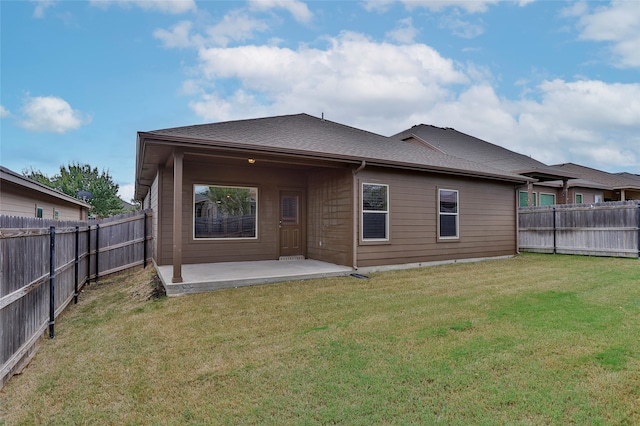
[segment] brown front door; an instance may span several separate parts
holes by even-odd
[[[280,240],[280,257],[304,255],[304,238],[302,224],[302,193],[299,191],[282,191],[280,194],[280,211],[279,218]]]

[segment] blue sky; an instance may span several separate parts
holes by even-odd
[[[0,114],[0,164],[17,172],[33,167],[53,176],[61,165],[73,162],[87,163],[110,172],[126,200],[133,195],[136,132],[194,124],[303,112],[390,136],[420,122],[453,128],[551,164],[572,162],[612,172],[626,171],[640,174],[640,1],[593,2],[476,0],[404,1],[297,1],[277,0],[231,1],[106,0],[96,1],[4,1],[0,2],[1,35]]]

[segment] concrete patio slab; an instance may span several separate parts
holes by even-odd
[[[310,259],[303,260],[281,260],[209,263],[205,264],[190,264],[182,265],[182,271],[183,283],[172,283],[173,269],[172,265],[157,266],[158,274],[166,290],[167,296],[175,296],[221,289],[288,281],[348,275],[353,272],[353,268]]]

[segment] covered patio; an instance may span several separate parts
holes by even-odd
[[[291,260],[277,260],[188,264],[182,265],[182,283],[172,283],[173,265],[157,266],[158,274],[166,290],[168,297],[220,289],[298,280],[348,275],[353,272],[353,268],[311,259],[295,259]]]

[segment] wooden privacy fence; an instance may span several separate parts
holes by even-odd
[[[640,201],[627,201],[595,204],[563,205],[519,208],[519,248],[523,251],[600,256],[610,256],[640,258]]]
[[[145,266],[151,256],[152,238],[152,211],[142,211],[104,219],[76,222],[0,216],[0,388],[35,353],[35,345],[48,326],[50,338],[54,336],[55,319],[73,299],[77,303],[78,292],[92,280],[97,282],[99,277],[140,265]]]

